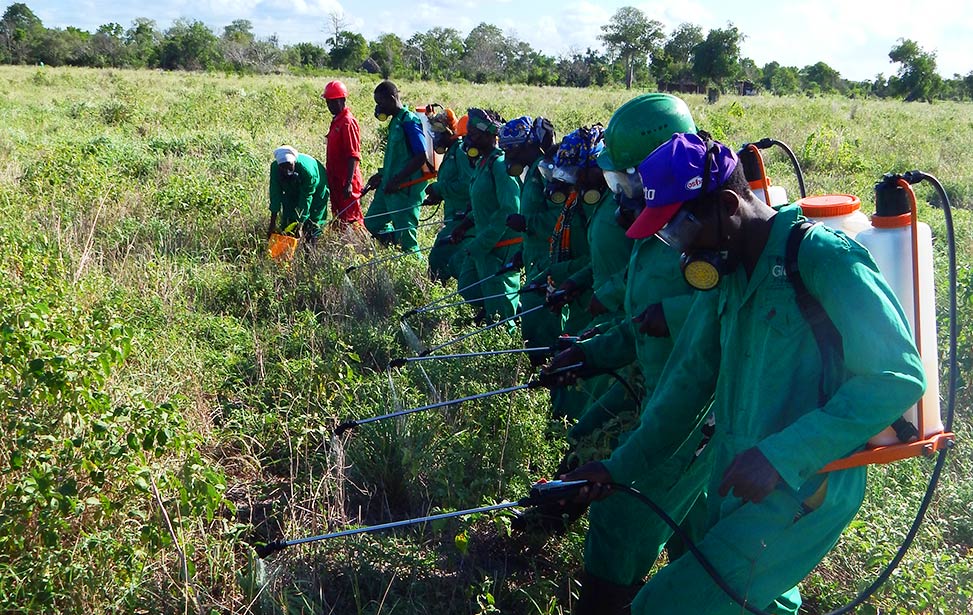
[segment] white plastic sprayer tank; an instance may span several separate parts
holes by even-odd
[[[796,202],[801,206],[804,216],[813,221],[819,221],[833,229],[840,230],[853,239],[861,232],[872,227],[870,220],[865,214],[860,211],[861,201],[857,196],[848,194],[827,194],[804,197]]]
[[[773,207],[789,204],[786,191],[783,186],[771,185],[765,190],[762,181],[750,181],[750,186],[751,190],[760,200]],[[770,202],[767,202],[767,192],[769,192]]]
[[[931,230],[927,224],[919,222],[917,226],[918,236],[918,282],[914,282],[912,230],[911,217],[908,205],[903,207],[900,195],[891,199],[877,194],[876,214],[871,217],[871,227],[858,233],[855,239],[868,249],[902,306],[912,331],[916,330],[916,318],[914,302],[914,289],[918,286],[920,341],[919,347],[926,378],[926,390],[922,398],[922,424],[920,435],[925,438],[944,431],[940,413],[938,353],[936,331],[936,314]],[[888,428],[870,440],[869,445],[880,446],[898,443],[894,430]],[[906,420],[919,427],[917,406],[913,406],[903,415]]]

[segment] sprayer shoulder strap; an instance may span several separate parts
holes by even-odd
[[[798,254],[801,243],[807,232],[816,224],[805,220],[793,226],[788,236],[785,251],[785,271],[788,279],[795,291],[799,310],[811,328],[822,359],[822,374],[819,384],[819,403],[824,404],[830,397],[825,381],[826,374],[831,373],[843,359],[843,346],[840,334],[821,304],[808,290],[800,273],[798,262]]]
[[[819,301],[808,290],[800,274],[798,262],[798,254],[801,242],[809,230],[817,224],[805,220],[792,227],[785,247],[785,268],[786,274],[796,293],[799,310],[812,329],[822,360],[822,374],[819,383],[819,402],[822,406],[831,396],[826,380],[828,374],[838,374],[839,363],[843,363],[843,348],[841,335]],[[915,426],[900,416],[892,425],[898,439],[902,442],[908,442],[918,437],[918,432]]]

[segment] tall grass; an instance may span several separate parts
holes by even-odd
[[[509,516],[479,516],[408,530],[291,548],[266,561],[255,560],[249,542],[323,533],[358,523],[373,523],[517,498],[536,477],[551,474],[563,450],[563,426],[548,423],[544,394],[533,392],[367,426],[339,439],[331,433],[337,422],[523,382],[529,373],[522,356],[386,370],[389,359],[411,353],[397,319],[406,310],[450,291],[426,280],[422,263],[408,258],[345,274],[345,266],[372,257],[374,249],[351,237],[334,237],[284,268],[263,256],[269,153],[283,142],[323,159],[329,115],[318,95],[324,84],[294,76],[248,77],[181,73],[2,67],[0,73],[0,400],[4,410],[0,469],[0,611],[11,612],[568,613],[581,558],[584,523],[564,537],[543,544],[509,534]],[[973,610],[972,456],[968,453],[973,301],[973,158],[973,107],[954,103],[921,104],[836,98],[725,98],[714,105],[687,98],[699,126],[736,145],[770,135],[791,145],[804,167],[810,192],[855,192],[871,210],[871,186],[883,172],[920,168],[941,178],[954,201],[959,237],[962,370],[957,447],[918,544],[868,608],[873,612],[955,613]],[[803,585],[810,614],[847,601],[887,560],[901,539],[932,464],[920,459],[873,469],[865,505],[843,540]],[[508,117],[524,114],[549,116],[562,134],[585,123],[604,122],[631,95],[624,91],[417,83],[399,83],[406,102],[491,107]],[[371,115],[373,79],[348,77],[349,104],[363,124],[363,169],[368,175],[381,164],[381,131]],[[470,311],[453,309],[411,322],[427,344],[469,329]],[[921,217],[935,228],[940,312],[945,307],[942,217],[923,186]],[[768,155],[769,173],[794,196],[798,187],[784,156]],[[461,344],[469,351],[514,346],[518,340],[498,331]]]

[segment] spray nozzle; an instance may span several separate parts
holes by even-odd
[[[341,436],[346,430],[352,429],[359,426],[358,421],[354,420],[350,420],[344,422],[340,424],[335,428],[334,433],[337,436]]]
[[[283,541],[272,541],[263,545],[259,545],[255,547],[256,554],[259,559],[263,559],[276,552],[282,550],[289,545]]]

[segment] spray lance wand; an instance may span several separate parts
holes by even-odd
[[[417,308],[412,309],[403,314],[401,318],[403,320],[411,316],[423,313],[429,311],[434,311],[429,309],[442,303],[466,291],[474,288],[494,278],[505,274],[518,268],[515,262],[507,262],[495,273],[487,276],[468,285],[431,302]]]
[[[262,559],[289,546],[327,540],[340,537],[381,531],[463,516],[500,510],[516,507],[526,507],[541,506],[560,501],[573,499],[581,488],[589,483],[586,481],[555,481],[538,482],[532,485],[528,495],[515,501],[509,501],[487,506],[427,516],[377,525],[345,530],[322,535],[290,540],[273,541],[255,548],[257,556]]]
[[[335,435],[339,436],[348,430],[366,424],[419,412],[436,409],[504,394],[551,385],[559,374],[582,367],[583,363],[578,363],[542,374],[540,377],[533,379],[526,383],[461,398],[443,401],[418,407],[366,418],[346,421],[338,425],[334,431]]]

